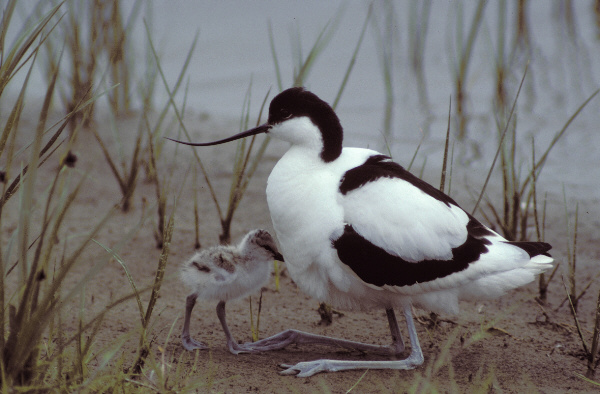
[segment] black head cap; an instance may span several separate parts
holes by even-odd
[[[323,141],[323,149],[320,156],[326,162],[330,162],[336,159],[340,156],[342,150],[343,132],[339,119],[329,104],[322,100],[317,96],[301,87],[294,87],[283,91],[274,98],[270,103],[268,124],[274,125],[295,117],[307,116],[320,129]]]

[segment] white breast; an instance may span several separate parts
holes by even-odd
[[[339,200],[339,183],[342,176],[348,169],[361,164],[374,152],[369,150],[359,149],[344,150],[345,154],[333,163],[328,164],[319,159],[316,151],[293,145],[276,165],[269,177],[266,190],[268,206],[275,231],[289,272],[292,278],[302,290],[318,300],[329,300],[331,283],[338,289],[348,290],[351,285],[349,276],[340,265],[336,252],[331,243],[332,234],[342,234],[344,223],[344,212]]]

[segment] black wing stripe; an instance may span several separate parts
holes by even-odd
[[[448,206],[453,205],[459,206],[453,199],[429,184],[410,173],[397,163],[391,161],[390,157],[383,155],[375,155],[370,157],[361,165],[353,168],[346,172],[342,178],[339,188],[340,192],[344,195],[351,191],[359,188],[368,183],[381,178],[399,178],[413,185],[432,197],[447,204]]]
[[[418,262],[409,262],[397,256],[390,254],[383,249],[371,243],[355,231],[351,225],[346,225],[343,234],[332,243],[336,250],[341,261],[348,266],[364,282],[378,286],[388,285],[393,286],[407,286],[432,281],[464,270],[473,262],[478,260],[480,256],[488,251],[486,245],[491,242],[484,238],[478,238],[469,233],[466,242],[452,250],[452,260],[425,260]]]

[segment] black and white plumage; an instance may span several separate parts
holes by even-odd
[[[207,345],[191,338],[189,331],[191,313],[197,298],[208,300],[219,300],[216,311],[226,336],[229,350],[234,354],[252,351],[237,343],[231,334],[226,322],[225,305],[227,301],[237,299],[250,294],[261,288],[269,280],[273,259],[284,261],[271,234],[264,230],[253,230],[247,234],[237,246],[216,246],[198,252],[185,263],[180,272],[180,277],[183,283],[191,290],[191,294],[187,297],[184,324],[182,332],[182,344],[187,350],[202,349],[208,349]]]
[[[459,313],[458,300],[498,297],[508,290],[527,284],[539,273],[551,267],[553,260],[547,253],[551,246],[541,242],[510,242],[467,213],[451,198],[407,171],[388,157],[370,149],[342,148],[343,131],[338,118],[330,106],[312,93],[300,88],[291,88],[277,95],[270,104],[268,123],[214,143],[188,145],[213,145],[261,133],[290,142],[291,146],[270,174],[267,185],[267,198],[272,221],[290,276],[302,290],[317,299],[345,309],[357,310],[386,309],[394,342],[390,349],[396,354],[403,347],[392,308],[403,308],[411,343],[411,354],[407,359],[390,361],[352,361],[318,360],[291,365],[281,373],[308,376],[318,372],[370,368],[410,369],[422,364],[423,358],[412,318],[411,304],[437,312]],[[253,349],[269,350],[286,346],[291,342],[289,331],[253,344]],[[296,338],[308,338],[299,333]]]

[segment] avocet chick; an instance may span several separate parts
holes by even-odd
[[[237,246],[217,246],[197,252],[194,256],[185,263],[181,271],[181,279],[193,292],[187,297],[184,323],[182,333],[182,343],[186,350],[207,349],[207,345],[191,338],[189,330],[191,313],[197,298],[208,300],[219,300],[216,311],[227,339],[227,345],[231,353],[236,354],[243,352],[253,352],[253,350],[236,342],[227,326],[226,320],[225,305],[227,301],[241,298],[252,293],[263,286],[269,279],[273,259],[283,261],[283,256],[279,253],[273,238],[269,232],[261,229],[249,232]]]

